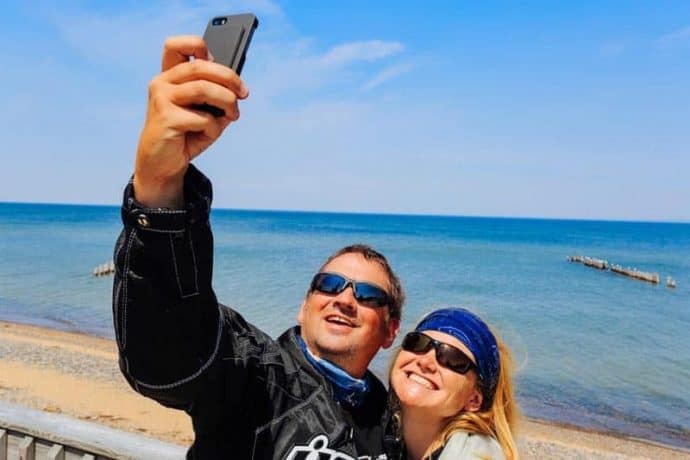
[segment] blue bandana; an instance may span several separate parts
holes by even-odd
[[[486,324],[476,315],[463,308],[443,308],[435,311],[424,317],[414,330],[419,332],[428,331],[439,331],[453,336],[465,345],[473,354],[477,364],[478,372],[485,400],[483,407],[488,407],[492,404],[499,375],[499,354],[496,340]]]
[[[363,379],[357,379],[351,376],[344,370],[330,361],[316,357],[312,353],[307,347],[301,336],[298,336],[300,346],[306,358],[333,386],[335,399],[342,404],[350,408],[359,407],[364,401],[369,391],[369,374],[367,373]]]

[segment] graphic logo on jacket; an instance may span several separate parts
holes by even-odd
[[[329,438],[324,434],[321,434],[312,439],[307,445],[297,445],[292,448],[285,458],[285,460],[386,460],[386,454],[382,455],[374,459],[369,456],[361,456],[356,459],[349,454],[332,449],[328,447]]]

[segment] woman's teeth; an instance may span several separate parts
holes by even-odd
[[[433,390],[435,389],[435,385],[432,382],[425,378],[413,373],[410,373],[408,377],[410,380],[427,388]]]

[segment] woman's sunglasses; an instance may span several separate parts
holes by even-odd
[[[468,356],[461,350],[451,345],[438,341],[423,333],[419,332],[410,332],[404,338],[402,344],[402,349],[411,352],[419,354],[427,353],[433,347],[435,351],[436,360],[440,365],[460,374],[465,374],[470,370],[477,367]]]
[[[361,304],[365,306],[379,308],[390,304],[390,298],[387,292],[383,289],[371,283],[352,280],[336,273],[328,272],[322,272],[315,275],[312,281],[310,291],[316,291],[330,295],[336,295],[344,291],[348,286],[352,286],[355,299]]]

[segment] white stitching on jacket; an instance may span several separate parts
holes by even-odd
[[[182,287],[181,282],[178,271],[174,245],[173,236],[169,234],[170,247],[173,260],[173,266],[175,271],[176,279],[180,296],[180,297],[184,298],[184,293]]]
[[[187,294],[184,293],[180,277],[177,266],[177,260],[175,254],[175,250],[173,238],[171,234],[169,237],[172,255],[173,259],[173,263],[175,270],[176,279],[179,291],[180,297],[183,299],[191,297],[198,295],[199,291],[198,286],[198,280],[196,263],[193,250],[193,245],[190,238],[190,244],[192,249],[193,266],[195,273],[195,291],[191,293]]]
[[[131,252],[131,247],[134,239],[135,231],[133,228],[128,237],[127,244],[123,277],[123,305],[121,306],[122,312],[122,330],[121,341],[123,351],[126,345],[126,330],[127,324],[126,320],[127,312],[127,308],[126,308],[128,300],[127,291],[128,284],[129,260]]]
[[[198,371],[191,375],[180,380],[167,384],[160,385],[148,384],[135,379],[133,380],[140,386],[151,389],[168,389],[176,387],[188,382],[196,378],[204,372],[214,361],[219,351],[222,332],[223,314],[219,306],[218,308],[219,314],[218,325],[218,329],[215,348],[211,356]]]
[[[160,233],[182,233],[186,230],[184,228],[180,229],[168,229],[170,230],[163,229],[143,228],[141,228],[142,231],[146,231]]]
[[[190,227],[188,234],[189,232],[189,243],[192,255],[192,258],[194,271],[195,291],[193,295],[194,295],[198,294],[199,290],[198,283],[198,273],[197,266],[194,249],[194,246],[191,234],[191,229]]]

